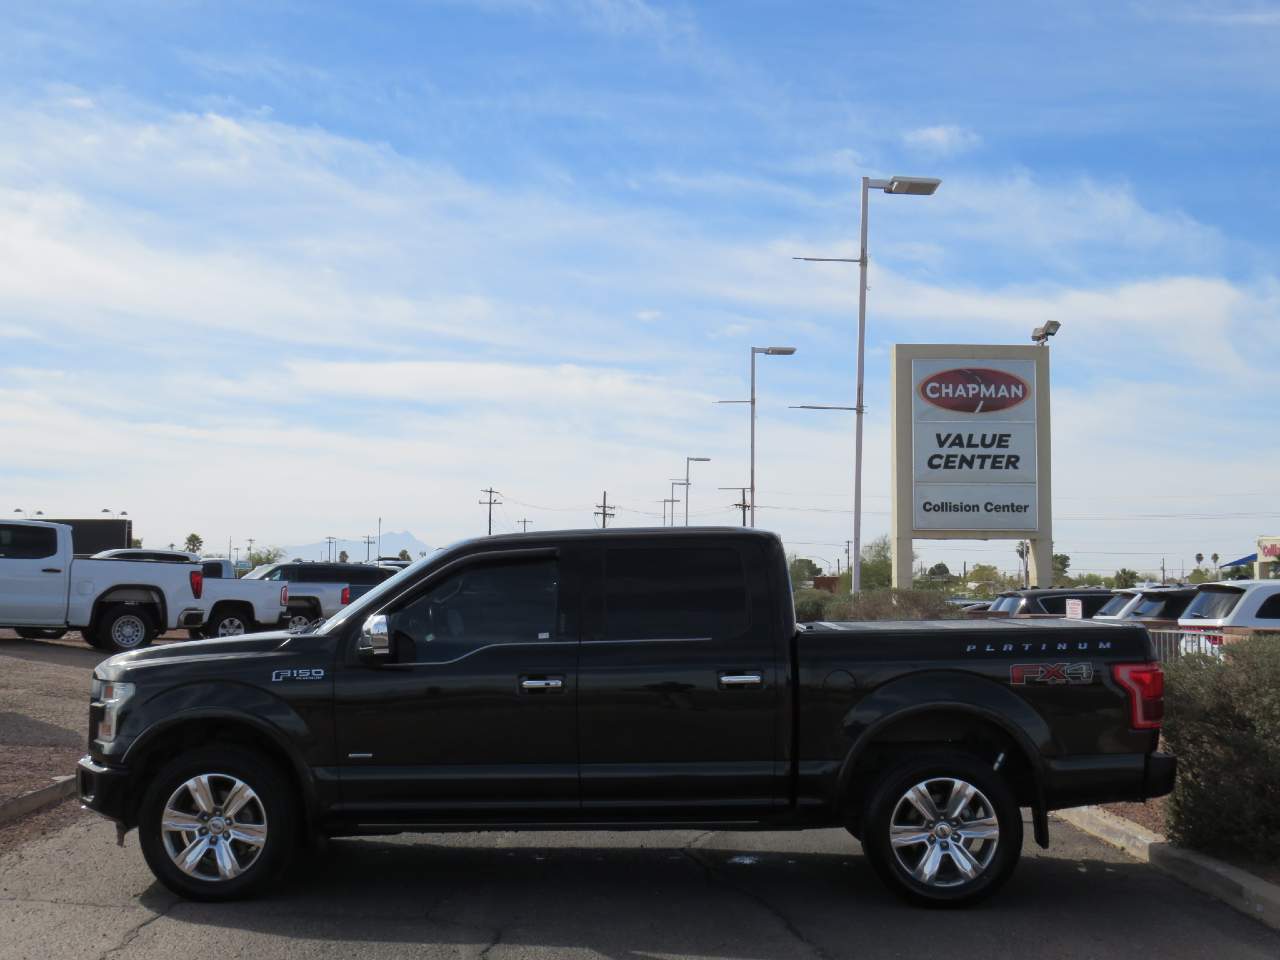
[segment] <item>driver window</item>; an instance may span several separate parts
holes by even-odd
[[[532,643],[556,640],[557,568],[553,559],[528,562],[479,564],[461,570],[388,615],[388,626],[396,662],[439,663],[455,660],[479,648],[499,644]]]

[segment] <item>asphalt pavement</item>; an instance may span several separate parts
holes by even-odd
[[[132,833],[118,849],[112,825],[88,813],[0,857],[0,958],[166,958],[420,958],[459,957],[516,958],[860,958],[941,956],[957,958],[1280,958],[1280,935],[1067,826],[1054,824],[1054,846],[1047,854],[1031,845],[1012,882],[992,902],[962,911],[927,910],[903,905],[877,883],[854,840],[840,830],[761,834],[719,832],[454,834],[332,841],[329,851],[302,859],[270,895],[256,901],[214,905],[180,901],[151,879]]]

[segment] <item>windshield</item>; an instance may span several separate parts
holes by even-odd
[[[454,545],[438,549],[429,556],[421,558],[398,572],[375,587],[344,608],[338,613],[324,621],[315,632],[326,636],[354,618],[366,616],[366,611],[375,610],[384,597],[395,594],[409,580],[417,579],[419,572],[437,561],[442,553],[451,550]]]
[[[1203,588],[1192,601],[1183,616],[1184,619],[1207,619],[1214,620],[1223,619],[1229,616],[1243,595],[1243,591],[1235,588],[1220,588]]]
[[[1017,596],[1002,596],[995,601],[989,609],[992,612],[1012,612],[1020,606],[1022,598]]]
[[[1106,617],[1119,615],[1121,611],[1133,601],[1135,595],[1126,593],[1113,595],[1102,607],[1096,615]]]

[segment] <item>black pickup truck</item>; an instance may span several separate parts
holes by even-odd
[[[1156,753],[1164,683],[1145,629],[1134,626],[1048,621],[795,624],[784,548],[775,536],[755,530],[689,528],[524,534],[467,541],[413,564],[307,634],[269,633],[140,650],[103,661],[93,675],[89,753],[78,765],[83,803],[128,828],[138,826],[145,859],[161,882],[188,898],[230,899],[261,890],[284,866],[297,843],[324,836],[495,829],[848,828],[886,883],[917,902],[966,903],[990,894],[1008,878],[1021,854],[1024,807],[1031,809],[1036,841],[1048,845],[1048,810],[1076,805],[1161,796],[1173,788],[1175,758]]]

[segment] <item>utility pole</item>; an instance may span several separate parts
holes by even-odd
[[[247,538],[248,550],[247,558],[251,564],[252,560],[253,545],[256,539],[252,538]]]
[[[846,567],[851,571],[853,570],[851,556],[852,540],[845,540]]]
[[[479,505],[488,505],[488,535],[492,535],[492,514],[493,506],[497,505],[501,505],[501,501],[497,501],[494,499],[497,492],[493,488],[488,488],[480,491],[488,495],[488,501],[479,501]]]
[[[525,518],[515,521],[520,524],[523,532],[527,532],[528,525],[531,521]]]
[[[607,491],[602,491],[602,504],[596,505],[597,509],[592,515],[601,517],[601,525],[602,529],[607,528],[608,520],[614,517],[615,513],[613,509],[609,507],[607,500]]]
[[[336,537],[330,536],[326,536],[325,539],[327,545],[326,550],[326,558],[331,561],[333,560],[334,547],[336,546]]]
[[[740,491],[741,497],[738,503],[733,504],[734,508],[742,509],[742,527],[748,527],[748,511],[750,504],[748,503],[747,496],[748,487],[719,487],[720,490],[731,490]]]
[[[362,540],[366,546],[366,562],[369,562],[370,558],[371,547],[375,541],[371,535],[365,535]]]

